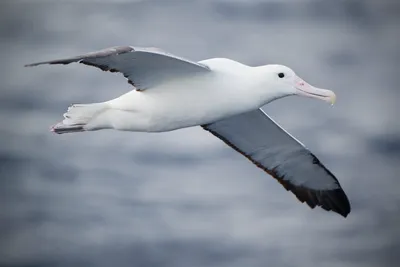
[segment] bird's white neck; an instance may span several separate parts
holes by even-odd
[[[249,93],[254,95],[254,97],[258,99],[260,107],[274,100],[288,96],[288,94],[282,91],[280,91],[278,86],[274,86],[274,83],[271,83],[270,76],[268,72],[268,65],[262,65],[264,66],[250,67],[249,66],[249,70],[246,76],[247,79],[251,79],[249,88],[248,89]]]

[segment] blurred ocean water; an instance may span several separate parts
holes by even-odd
[[[396,1],[214,1],[108,1],[82,1],[1,1],[0,6],[1,89],[0,122],[0,266],[7,266],[240,266],[395,266],[400,263],[400,196],[399,192],[400,128],[397,103],[399,96],[400,34],[399,5]],[[159,134],[129,133],[107,131],[57,136],[47,131],[50,125],[60,120],[69,104],[104,101],[132,89],[120,75],[104,73],[94,68],[77,65],[22,68],[25,63],[79,54],[115,45],[155,46],[194,60],[216,57],[227,57],[251,65],[276,63],[288,65],[310,83],[334,90],[339,98],[333,108],[321,102],[297,97],[291,97],[273,102],[264,109],[286,129],[308,146],[338,178],[351,201],[353,209],[347,220],[321,209],[311,210],[282,188],[278,183],[200,127]]]

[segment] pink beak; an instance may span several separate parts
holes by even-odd
[[[297,90],[297,94],[305,96],[319,99],[324,100],[328,102],[332,105],[334,104],[336,100],[336,96],[334,92],[326,89],[323,89],[315,87],[309,84],[300,78],[296,76],[295,79],[295,87]]]

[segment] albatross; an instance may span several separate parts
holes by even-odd
[[[292,192],[299,201],[307,203],[312,209],[319,205],[324,210],[336,212],[346,218],[350,211],[350,203],[339,182],[331,171],[327,169],[312,152],[280,126],[260,108],[274,100],[292,95],[306,96],[326,101],[333,104],[336,98],[334,92],[312,86],[296,75],[294,71],[287,66],[272,64],[253,67],[225,58],[214,58],[196,62],[172,54],[157,48],[125,46],[117,46],[69,58],[33,63],[24,66],[35,66],[45,64],[68,64],[76,62],[95,67],[105,71],[122,73],[132,86],[132,90],[114,99],[100,103],[76,104],[69,107],[62,121],[51,127],[51,131],[58,134],[83,132],[107,129],[138,132],[164,132],[194,126],[200,126],[224,142],[274,178],[287,190]]]

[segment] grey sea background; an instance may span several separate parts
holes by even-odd
[[[0,265],[12,267],[95,266],[241,267],[246,266],[288,267],[311,266],[338,267],[400,266],[400,115],[398,106],[400,77],[400,1],[329,1],[325,0],[245,1],[150,1],[3,1],[0,5]],[[121,75],[106,73],[83,65],[23,67],[26,63],[81,54],[115,45],[154,46],[193,60],[217,57],[227,57],[252,66],[275,63],[288,65],[311,84],[337,92],[337,103],[333,108],[324,102],[298,97],[290,97],[268,104],[264,110],[307,146],[337,177],[352,203],[352,211],[347,219],[319,208],[311,210],[269,176],[200,127],[155,134],[105,131],[57,136],[49,132],[49,126],[61,120],[66,108],[73,103],[87,103],[108,100],[132,89]]]

